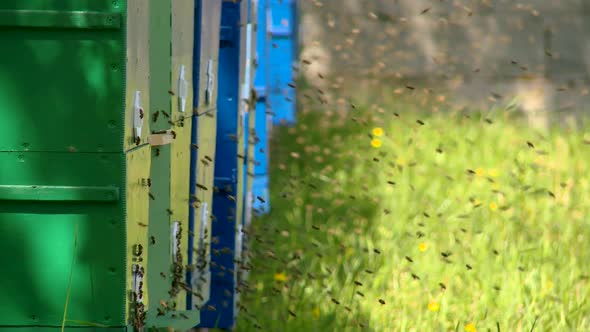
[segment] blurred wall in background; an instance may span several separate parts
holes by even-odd
[[[371,89],[370,83],[393,88],[408,85],[430,88],[433,94],[440,93],[456,107],[474,105],[486,107],[495,103],[507,102],[517,97],[522,108],[536,125],[545,126],[548,118],[541,115],[548,112],[570,113],[583,112],[590,101],[588,86],[590,67],[590,1],[583,0],[340,0],[300,0],[302,12],[300,33],[303,46],[302,58],[312,63],[304,67],[304,73],[313,83],[325,88],[327,84],[337,87],[342,84]],[[328,81],[318,79],[317,72],[332,79]]]

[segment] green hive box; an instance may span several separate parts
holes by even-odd
[[[70,0],[52,1],[30,0],[2,0],[0,4],[0,41],[4,48],[0,55],[0,153],[0,259],[3,269],[0,279],[0,331],[58,331],[63,325],[70,331],[129,331],[143,324],[147,327],[186,329],[199,323],[198,311],[185,311],[186,287],[183,283],[187,257],[190,143],[192,104],[193,0]]]

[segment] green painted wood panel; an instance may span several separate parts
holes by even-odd
[[[21,196],[4,195],[0,201],[0,263],[3,267],[0,291],[4,300],[0,302],[0,325],[36,325],[61,326],[68,294],[67,325],[77,326],[79,321],[115,326],[125,325],[123,308],[125,304],[125,262],[124,191],[119,200],[97,202],[90,197],[76,201],[60,201],[47,196],[44,201],[22,200]],[[78,188],[87,187],[124,187],[124,162],[122,154],[94,154],[23,152],[0,152],[0,186],[61,186]],[[57,192],[58,199],[64,194]]]
[[[116,152],[122,150],[125,53],[125,0],[102,0],[90,1],[74,0],[52,1],[30,0],[2,0],[0,6],[0,42],[4,46],[0,55],[0,88],[0,151]]]
[[[175,290],[181,285],[172,285],[175,279],[185,282],[184,267],[180,263],[180,270],[174,269],[171,246],[172,242],[172,226],[174,221],[174,212],[171,208],[171,145],[152,146],[151,177],[151,188],[154,198],[150,203],[149,216],[150,221],[148,233],[150,237],[154,236],[155,242],[151,245],[148,260],[150,268],[147,274],[149,285],[149,303],[146,321],[146,328],[155,327],[159,328],[172,327],[179,330],[186,330],[198,324],[199,320],[199,312],[193,311],[189,312],[177,307],[172,298]],[[152,125],[152,130],[159,131],[171,129],[170,120],[165,114],[171,115],[171,99],[169,93],[172,84],[171,75],[172,66],[171,51],[171,0],[150,0],[150,89],[150,102],[152,110],[163,112]]]
[[[126,331],[132,332],[126,327],[111,327],[89,326],[82,326],[78,327],[69,327],[64,330],[70,332],[128,332]],[[25,326],[21,327],[0,327],[0,332],[60,332],[62,327],[51,327],[29,326]]]

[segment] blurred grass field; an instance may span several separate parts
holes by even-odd
[[[257,220],[251,234],[253,267],[244,295],[237,331],[590,331],[590,293],[588,287],[590,275],[590,133],[582,127],[575,130],[555,128],[543,133],[533,130],[515,112],[502,108],[485,112],[423,112],[418,108],[388,102],[380,106],[350,105],[347,112],[317,111],[307,106],[298,114],[298,124],[290,128],[277,128],[271,151],[271,214]]]

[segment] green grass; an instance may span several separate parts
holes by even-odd
[[[290,128],[277,128],[271,152],[271,214],[255,221],[252,232],[254,265],[242,303],[246,310],[240,313],[238,331],[464,331],[466,324],[471,323],[480,331],[519,331],[553,331],[590,331],[590,309],[588,283],[590,276],[590,136],[581,130],[552,129],[545,134],[532,130],[518,117],[503,110],[486,113],[425,113],[391,103],[384,112],[377,107],[357,107],[346,114],[334,112],[300,112],[297,126]],[[370,146],[373,127],[383,127],[382,147]],[[429,311],[428,303],[438,303],[439,311]],[[427,250],[419,251],[420,244],[426,244]],[[451,253],[445,261],[441,253]]]

